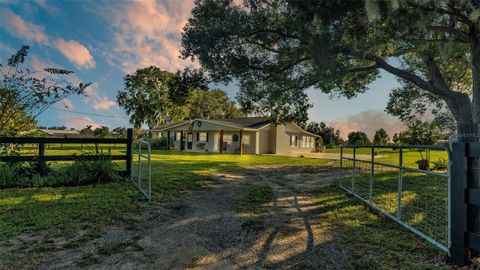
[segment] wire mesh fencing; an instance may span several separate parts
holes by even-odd
[[[448,187],[449,173],[448,169],[449,159],[449,152],[447,147],[428,146],[343,146],[341,150],[340,175],[339,186],[361,200],[444,251],[448,252],[449,242],[449,218]]]
[[[135,142],[136,149],[133,150],[133,159],[134,165],[132,171],[132,181],[149,202],[152,198],[151,170],[151,147],[149,142],[142,140],[140,140]]]

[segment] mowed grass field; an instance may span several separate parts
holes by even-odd
[[[34,232],[44,230],[48,230],[66,234],[72,233],[81,224],[108,224],[133,222],[132,216],[143,209],[146,203],[141,194],[129,180],[121,182],[105,184],[94,186],[47,188],[6,189],[0,190],[0,241],[13,237],[25,232]],[[211,179],[210,175],[217,172],[223,172],[237,169],[243,166],[258,165],[306,166],[322,164],[330,161],[317,159],[271,156],[250,156],[203,154],[188,154],[153,150],[152,155],[152,192],[153,200],[157,202],[165,202],[186,194],[193,190],[205,187]],[[80,148],[66,147],[48,147],[45,155],[53,155],[82,154]],[[124,152],[124,148],[113,148],[110,153],[115,154]],[[22,151],[24,155],[33,154],[37,150],[33,148]],[[84,146],[83,152],[93,151],[94,148]],[[124,169],[125,162],[118,161],[120,169]],[[65,163],[56,162],[49,166],[61,166]],[[107,152],[107,146],[99,146],[103,148]]]

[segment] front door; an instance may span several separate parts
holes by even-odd
[[[187,148],[188,150],[192,150],[193,144],[193,133],[188,133],[187,138]]]

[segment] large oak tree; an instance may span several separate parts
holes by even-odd
[[[312,87],[327,93],[344,96],[351,98],[366,91],[369,84],[379,77],[380,70],[393,74],[401,81],[402,87],[394,90],[387,111],[407,120],[432,108],[440,112],[448,110],[459,123],[480,122],[480,2],[473,0],[411,0],[401,1],[379,0],[350,1],[310,0],[244,0],[240,5],[228,0],[197,0],[190,19],[184,30],[182,41],[184,58],[197,58],[214,80],[226,82],[236,81],[240,85],[239,102],[245,107],[271,113],[280,121],[293,120],[304,121],[309,107],[308,98],[304,90]]]

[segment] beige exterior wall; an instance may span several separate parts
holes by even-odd
[[[315,146],[314,141],[314,137],[306,135],[304,131],[300,129],[296,126],[292,124],[288,124],[284,125],[279,125],[275,127],[271,126],[275,130],[274,134],[274,144],[275,154],[280,154],[303,153],[308,153],[314,150]],[[297,145],[291,145],[291,136],[295,136],[299,138],[305,139],[309,143],[303,143],[303,139],[298,141]]]

